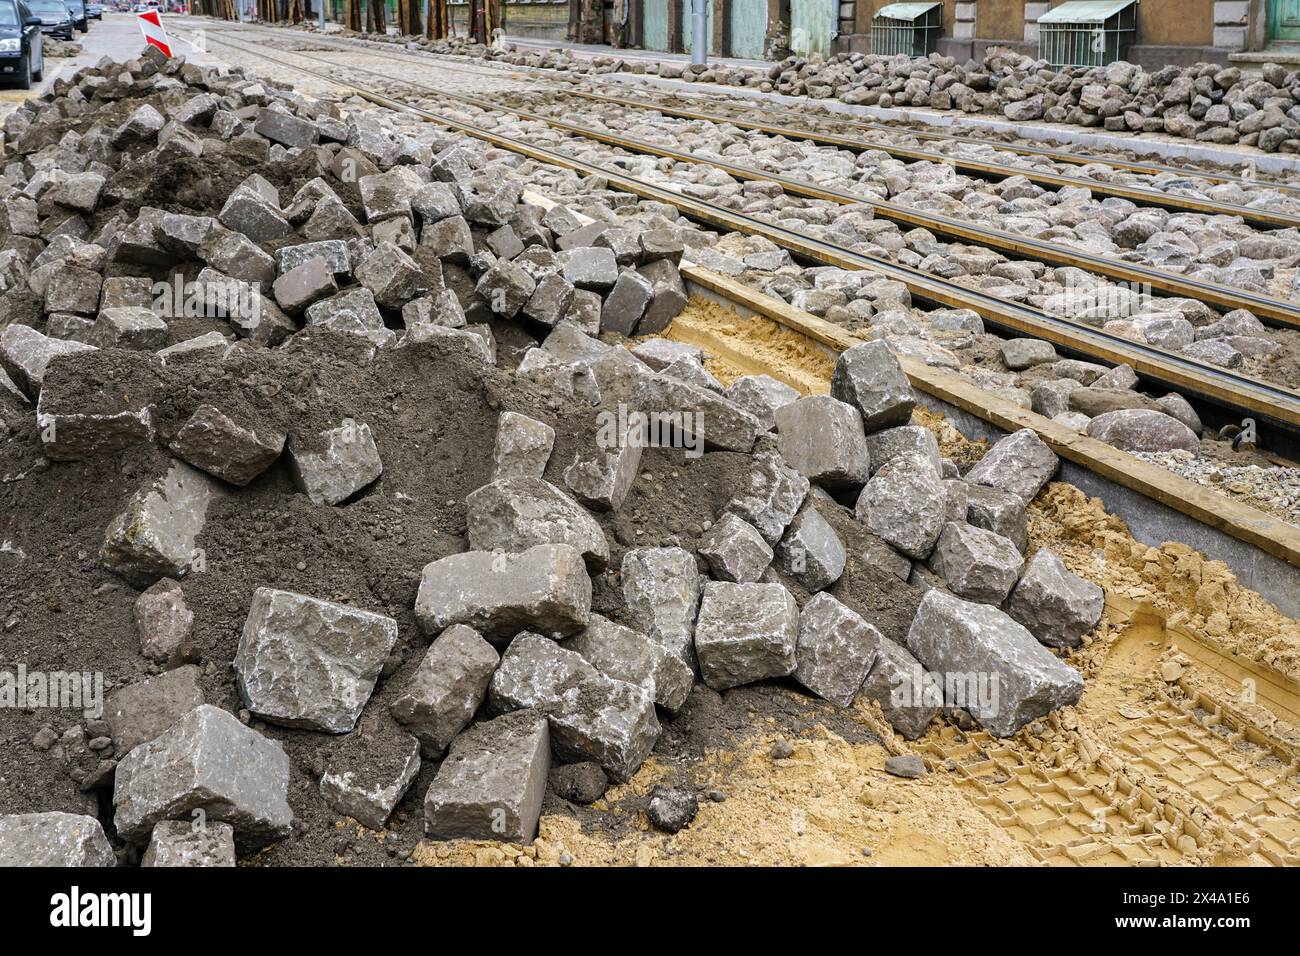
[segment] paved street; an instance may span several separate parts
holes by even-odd
[[[143,39],[134,14],[106,12],[102,21],[92,20],[89,33],[77,35],[76,40],[84,48],[78,56],[71,58],[47,57],[44,79],[29,91],[19,89],[11,84],[0,88],[0,116],[11,109],[7,104],[16,104],[49,88],[57,77],[69,77],[82,67],[93,64],[106,55],[121,61],[137,56],[143,44]],[[176,41],[176,52],[189,56],[192,52],[183,41]],[[164,15],[164,25],[183,18]]]

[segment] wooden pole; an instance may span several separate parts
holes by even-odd
[[[420,6],[423,0],[397,0],[397,23],[400,34],[418,36],[422,33],[422,20]]]

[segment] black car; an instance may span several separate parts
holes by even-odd
[[[73,18],[63,0],[25,0],[33,15],[39,18],[42,32],[60,38],[70,41],[74,40],[75,30]]]
[[[41,19],[32,12],[23,0],[0,0],[0,79],[16,79],[21,89],[30,89],[33,81],[38,81],[42,78],[44,65],[42,27]]]
[[[89,26],[89,14],[85,0],[63,0],[66,6],[77,30],[81,32],[88,32]]]

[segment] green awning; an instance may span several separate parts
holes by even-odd
[[[1038,18],[1037,23],[1103,23],[1126,8],[1134,4],[1137,0],[1068,0],[1068,2],[1052,8]]]
[[[899,3],[889,4],[877,11],[874,18],[884,18],[900,20],[915,20],[934,8],[940,6],[940,2],[913,2],[911,3]]]

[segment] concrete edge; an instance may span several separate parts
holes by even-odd
[[[1171,541],[1183,543],[1212,559],[1221,561],[1233,571],[1239,584],[1262,595],[1288,617],[1300,617],[1300,568],[1286,562],[1152,499],[1100,476],[1062,457],[1057,479],[1073,485],[1091,497],[1100,499],[1108,512],[1122,519],[1135,539],[1154,548]],[[922,391],[921,400],[926,407],[941,413],[967,438],[995,441],[1009,433],[968,412]]]

